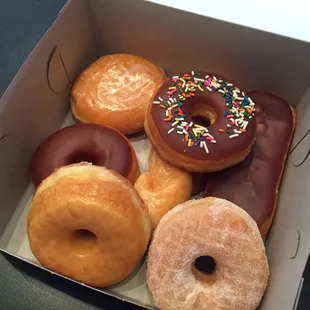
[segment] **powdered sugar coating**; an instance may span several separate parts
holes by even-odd
[[[159,309],[172,310],[210,309],[249,310],[253,310],[257,308],[266,288],[269,273],[265,249],[260,233],[255,222],[245,211],[228,201],[217,198],[210,197],[198,200],[192,200],[178,206],[167,213],[160,222],[155,231],[148,255],[147,279],[150,290]],[[216,260],[216,270],[212,276],[198,277],[193,272],[193,265],[197,257],[209,255]]]

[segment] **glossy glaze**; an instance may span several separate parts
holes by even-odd
[[[188,147],[182,135],[177,135],[175,131],[171,134],[167,134],[171,127],[171,122],[165,122],[165,109],[160,108],[159,105],[153,104],[151,113],[154,122],[161,138],[175,151],[185,155],[194,159],[203,160],[205,159],[218,161],[223,159],[230,158],[232,154],[241,153],[252,144],[256,128],[255,117],[255,113],[246,128],[246,132],[231,140],[228,135],[233,134],[232,129],[226,126],[231,122],[223,115],[228,109],[224,98],[218,91],[209,91],[205,89],[203,92],[199,91],[195,91],[195,96],[187,99],[183,102],[182,110],[186,116],[185,121],[189,123],[192,121],[196,123],[192,112],[199,106],[200,111],[202,106],[215,112],[216,116],[214,123],[207,127],[210,134],[215,138],[216,143],[207,143],[209,151],[208,155],[202,147]],[[167,93],[169,88],[173,82],[171,78],[160,88],[154,100],[160,97],[166,102],[169,97]],[[213,76],[213,74],[199,71],[202,77],[209,76]],[[178,99],[178,91],[170,97]],[[225,129],[224,133],[220,133],[218,129]],[[229,134],[226,133],[227,128],[232,132]],[[218,74],[216,78],[221,78]]]
[[[127,177],[132,164],[132,150],[127,140],[122,134],[115,130],[105,126],[93,124],[76,124],[62,129],[53,134],[44,141],[37,149],[32,160],[31,173],[32,180],[35,186],[37,186],[56,169],[63,166],[84,161],[113,170],[125,177]]]
[[[248,94],[256,102],[257,124],[256,142],[251,152],[244,162],[236,166],[210,176],[206,187],[204,196],[215,196],[229,200],[241,207],[249,213],[257,223],[259,227],[265,224],[273,215],[277,196],[276,189],[281,179],[282,171],[284,165],[294,128],[294,118],[290,106],[282,99],[276,96],[266,93],[253,91]]]

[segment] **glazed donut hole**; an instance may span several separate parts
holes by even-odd
[[[80,254],[89,254],[89,252],[93,250],[97,247],[98,243],[98,239],[96,235],[91,231],[86,229],[79,229],[74,231],[73,231],[71,239],[72,245],[76,252]]]
[[[193,273],[196,279],[205,283],[206,282],[213,282],[215,281],[216,273],[216,263],[215,259],[211,256],[205,255],[206,256],[201,256],[197,257],[193,263],[192,270]]]
[[[215,122],[217,118],[217,114],[215,110],[206,102],[199,102],[195,104],[194,103],[191,113],[190,117],[193,122],[201,126],[208,127],[215,123]]]

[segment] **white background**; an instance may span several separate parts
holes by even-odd
[[[150,0],[153,2],[170,6],[195,13],[200,14],[250,27],[275,33],[310,42],[310,0],[293,0],[291,1],[285,0],[202,0]]]

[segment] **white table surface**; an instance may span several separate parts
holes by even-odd
[[[294,38],[305,41],[310,42],[310,0],[225,0],[148,0],[152,2],[176,8],[198,14],[250,27]]]

